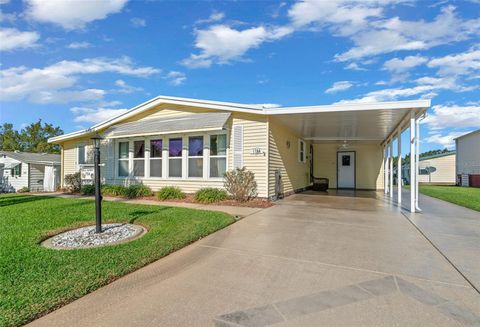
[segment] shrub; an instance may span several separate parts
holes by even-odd
[[[147,186],[142,184],[132,184],[125,189],[125,196],[129,198],[133,198],[150,196],[154,194],[153,193],[151,189]]]
[[[117,185],[105,184],[101,186],[102,193],[103,195],[112,196],[126,196],[126,187],[122,185]]]
[[[194,197],[195,201],[202,203],[212,203],[222,201],[226,199],[227,195],[226,191],[220,189],[214,188],[202,188],[195,193]]]
[[[242,202],[244,202],[256,197],[258,193],[257,192],[257,185],[255,179],[254,173],[248,170],[244,167],[240,168],[226,172],[224,179],[224,186],[228,193],[232,195],[235,200]]]
[[[95,186],[93,185],[82,185],[80,190],[80,194],[89,196],[90,195],[94,195],[95,193]]]
[[[80,172],[77,172],[77,173],[65,175],[65,184],[69,192],[79,192],[81,188],[81,177]]]
[[[27,187],[23,187],[18,190],[16,191],[19,193],[26,193],[30,192],[30,189]]]
[[[185,194],[182,192],[180,188],[171,186],[169,186],[161,188],[157,194],[158,199],[164,201],[164,200],[177,199],[181,199],[185,198]]]

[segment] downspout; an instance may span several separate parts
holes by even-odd
[[[416,185],[415,190],[415,209],[420,212],[422,211],[419,207],[419,200],[418,202],[419,194],[419,180],[418,176],[419,172],[419,161],[420,139],[420,121],[424,119],[426,117],[426,113],[424,112],[416,121],[416,151],[415,172],[416,176],[415,181]]]

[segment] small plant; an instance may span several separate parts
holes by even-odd
[[[132,184],[125,189],[125,196],[129,198],[133,198],[150,196],[154,194],[153,193],[152,190],[148,186],[141,184]]]
[[[104,184],[101,189],[103,195],[112,196],[126,196],[126,187],[122,185]]]
[[[80,172],[77,172],[77,173],[65,175],[65,184],[69,192],[75,193],[80,191],[81,187],[81,177]]]
[[[90,185],[86,184],[88,185],[82,185],[80,191],[81,194],[84,195],[88,196],[96,194],[95,193],[95,187],[94,185]]]
[[[225,200],[227,197],[227,192],[224,190],[219,189],[215,188],[202,188],[195,193],[194,197],[195,201],[202,203],[213,203]]]
[[[18,190],[16,191],[19,193],[26,193],[30,192],[30,189],[27,187],[23,187]]]
[[[224,186],[228,193],[231,194],[234,199],[240,202],[244,202],[254,198],[257,196],[257,185],[255,179],[254,173],[248,170],[244,167],[240,168],[226,172],[224,178]]]
[[[162,201],[174,199],[181,199],[185,198],[185,194],[182,192],[180,188],[171,186],[167,186],[160,189],[157,194],[157,198]]]

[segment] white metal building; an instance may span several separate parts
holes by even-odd
[[[480,129],[461,136],[455,139],[457,156],[456,165],[457,182],[459,185],[466,186],[480,187]]]

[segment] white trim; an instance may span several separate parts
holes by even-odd
[[[298,162],[302,163],[306,163],[306,141],[300,138],[298,140],[298,145],[297,158]],[[301,146],[303,143],[303,160],[301,157],[301,151],[302,153]]]

